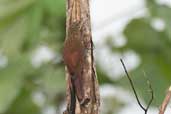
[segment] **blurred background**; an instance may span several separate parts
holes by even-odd
[[[119,59],[123,58],[131,76],[135,84],[135,87],[142,102],[145,106],[150,98],[149,90],[145,76],[150,80],[155,95],[153,103],[149,111],[149,114],[157,114],[167,89],[170,86],[171,80],[171,1],[169,0],[90,0],[91,10],[92,34],[95,47],[94,52],[96,63],[98,78],[100,85],[101,101],[101,114],[142,114],[144,113],[140,108],[137,103],[121,64]],[[65,93],[66,87],[64,66],[62,62],[62,55],[61,55],[63,44],[65,37],[65,0],[0,0],[0,114],[61,114],[65,107]],[[169,114],[171,107],[170,103],[165,114]]]

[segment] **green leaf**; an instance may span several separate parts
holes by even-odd
[[[158,4],[153,0],[153,2],[150,0],[146,0],[149,12],[153,19],[154,18],[158,18],[162,19],[165,23],[166,29],[165,27],[165,32],[166,32],[169,38],[169,39],[171,43],[171,31],[170,33],[171,29],[171,25],[170,27],[171,23],[170,21],[171,19],[171,11],[170,13],[171,8],[165,5],[160,5]]]
[[[27,87],[23,87],[19,95],[18,96],[11,105],[9,109],[7,110],[5,114],[40,114],[41,112],[40,113],[40,108],[33,102],[32,95],[32,88]]]
[[[43,0],[43,4],[45,9],[47,12],[47,13],[58,16],[59,17],[63,16],[65,13],[65,1],[63,0]]]
[[[31,68],[32,68],[29,62],[28,58],[23,57],[21,58],[15,58],[11,59],[8,61],[9,63],[7,67],[0,69],[0,112],[4,112],[9,106],[18,94],[20,92],[21,86],[22,88],[24,78],[27,76],[28,72],[30,72]]]
[[[27,24],[28,24],[26,20],[27,20],[27,16],[23,16],[22,18],[18,18],[11,23],[11,24],[7,26],[2,29],[0,29],[0,47],[6,56],[7,55],[11,56],[14,55],[19,54],[21,46],[22,46],[23,41],[26,36],[27,30]]]
[[[171,23],[171,20],[170,22],[171,18],[171,11],[170,13],[171,8],[170,8],[166,6],[162,5],[157,7],[157,11],[155,16],[158,18],[159,18],[163,19],[165,23],[165,27],[167,27],[165,29],[168,36],[170,40],[171,43],[171,31],[170,33],[171,29],[171,25],[170,27]]]
[[[150,53],[155,52],[160,50],[161,47],[162,49],[163,44],[161,42],[160,34],[153,29],[148,22],[144,19],[135,19],[133,20],[129,23],[124,31],[124,33],[126,36],[128,41],[126,46],[128,47],[126,48],[130,48],[136,51],[137,52],[146,53]]]
[[[27,32],[26,36],[24,40],[23,47],[23,51],[31,50],[32,49],[36,47],[38,43],[39,45],[40,43],[40,32],[42,28],[43,14],[43,8],[40,0],[37,3],[32,6],[33,7],[29,9],[28,12],[28,20],[27,18],[28,24]]]
[[[145,0],[146,4],[147,7],[152,17],[153,16],[158,12],[156,12],[158,5],[156,2],[156,0]]]
[[[0,26],[8,23],[14,19],[19,15],[23,14],[29,7],[33,5],[36,0],[17,0],[17,3],[16,0],[11,1],[11,0],[6,1],[8,0],[3,1],[1,0],[0,3]]]
[[[41,69],[40,69],[42,72],[42,74],[40,78],[41,82],[42,85],[47,93],[52,95],[55,94],[62,92],[64,92],[66,87],[65,80],[65,72],[63,68],[59,67],[56,68],[56,67],[48,65],[45,66]]]
[[[45,12],[43,23],[43,28],[41,33],[43,38],[43,42],[44,42],[49,45],[48,46],[57,50],[57,51],[61,51],[62,45],[60,44],[63,44],[65,37],[65,19],[66,21],[65,16],[65,1],[63,0],[43,0],[43,4]],[[59,9],[61,10],[58,10]]]
[[[34,0],[29,1],[25,0],[25,2],[20,2],[23,4],[17,4],[15,1],[14,3],[10,2],[4,3],[4,6],[12,5],[11,7],[16,5],[15,9],[11,9],[12,11],[15,10],[17,11],[10,13],[9,14],[7,17],[3,15],[3,19],[0,20],[0,46],[6,55],[13,55],[20,54],[20,52],[25,51],[29,48],[32,47],[36,47],[32,45],[34,45],[38,43],[39,39],[41,22],[42,18],[42,13],[43,15],[41,3],[42,2],[38,1],[34,2]],[[18,7],[22,7],[18,9],[17,9]],[[8,9],[4,9],[5,11]]]

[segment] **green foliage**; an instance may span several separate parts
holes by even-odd
[[[134,19],[129,22],[123,32],[126,38],[127,42],[123,47],[117,47],[112,44],[111,38],[108,38],[107,44],[111,49],[114,53],[123,53],[129,50],[131,50],[135,52],[140,58],[141,62],[139,66],[135,69],[129,72],[135,84],[135,87],[140,97],[144,99],[146,103],[149,101],[150,95],[148,91],[149,90],[147,82],[146,77],[150,80],[155,96],[153,104],[155,106],[159,106],[163,100],[163,98],[165,94],[166,89],[170,86],[171,80],[171,58],[170,60],[171,52],[170,54],[171,46],[171,28],[170,24],[171,16],[170,7],[163,5],[157,4],[156,0],[146,0],[146,4],[148,9],[149,15],[145,17],[139,18]],[[114,84],[120,85],[127,89],[131,90],[130,85],[126,76],[114,82]],[[159,19],[163,22],[165,26],[164,29],[160,31],[156,29],[152,26],[152,21],[153,23],[154,19]],[[112,83],[113,85],[113,82],[108,81],[104,80],[104,82],[108,83]],[[98,75],[103,75],[102,73]]]
[[[39,46],[44,45],[49,46],[54,52],[60,53],[65,32],[65,0],[1,0],[0,3],[0,53],[7,58],[7,65],[1,68],[0,69],[0,113],[9,114],[39,114],[44,106],[40,107],[36,104],[33,101],[32,95],[35,90],[40,90],[46,94],[49,100],[48,102],[54,102],[57,93],[64,93],[65,89],[65,78],[63,66],[59,65],[55,61],[50,63],[46,63],[36,69],[31,63],[31,58],[34,52]],[[58,55],[57,58],[61,58]],[[55,103],[59,103],[56,100]]]
[[[40,113],[40,109],[32,100],[32,90],[30,89],[33,89],[29,87],[25,87],[21,89],[20,93],[10,106],[8,112],[7,110],[6,114],[12,114],[10,113],[15,114],[38,114]]]
[[[155,31],[145,19],[136,19],[134,20],[133,20],[128,24],[126,29],[125,30],[125,34],[128,40],[127,46],[132,49],[136,51],[136,52],[147,53],[153,53],[153,52],[155,53],[156,51],[160,51],[160,49],[162,46],[160,35],[157,31]]]
[[[127,43],[124,47],[125,51],[126,50],[130,49],[135,51],[139,56],[141,60],[141,63],[138,68],[132,71],[131,72],[132,77],[136,85],[137,90],[140,95],[140,96],[144,98],[146,102],[149,100],[148,87],[146,83],[146,79],[144,75],[149,79],[153,87],[153,89],[155,94],[155,98],[153,104],[157,106],[159,106],[164,98],[161,96],[165,96],[165,92],[167,88],[170,84],[171,76],[170,78],[171,73],[170,68],[171,70],[170,48],[171,50],[170,43],[170,34],[171,32],[169,31],[170,27],[169,25],[170,21],[170,10],[171,9],[166,6],[160,5],[155,3],[155,1],[150,1],[146,0],[149,7],[150,17],[144,18],[135,19],[133,20],[129,23],[124,31],[124,33],[127,39]],[[154,18],[159,18],[163,19],[163,20],[166,25],[165,29],[163,31],[159,32],[151,26],[151,22]],[[127,87],[127,83],[126,85],[123,80],[126,80],[126,77],[125,77],[119,81],[125,86],[123,87]],[[142,72],[146,71],[146,75]]]

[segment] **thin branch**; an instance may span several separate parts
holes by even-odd
[[[163,102],[160,108],[159,114],[164,114],[164,113],[169,102],[171,97],[171,85],[170,88],[168,90],[164,100],[163,101]]]
[[[149,80],[146,76],[145,70],[144,72],[144,77],[146,78],[147,82],[147,84],[150,90],[149,91],[151,94],[151,98],[148,104],[146,109],[148,110],[154,98],[154,94],[153,91],[152,86]]]
[[[145,114],[147,114],[147,112],[153,100],[154,96],[152,87],[149,80],[147,80],[147,83],[150,89],[151,97],[151,98],[147,106],[148,107],[144,107],[140,101],[138,97],[137,93],[135,89],[135,87],[131,78],[129,75],[125,65],[122,59],[120,59],[121,62],[125,72],[128,78],[132,88],[137,101],[140,107],[144,110]]]
[[[121,62],[123,66],[125,72],[129,80],[134,93],[137,101],[140,107],[145,111],[147,109],[145,108],[144,107],[141,103],[139,99],[135,89],[134,86],[133,82],[130,76],[129,75],[125,65],[122,59],[120,59]]]

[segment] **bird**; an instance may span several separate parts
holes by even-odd
[[[63,54],[64,65],[65,64],[70,75],[69,80],[70,80],[69,83],[71,98],[71,105],[70,109],[72,113],[70,114],[74,114],[74,110],[76,103],[76,96],[78,100],[78,101],[82,101],[84,96],[83,93],[83,82],[82,77],[83,69],[82,65],[84,61],[85,57],[85,48],[84,44],[82,40],[83,40],[81,36],[81,32],[78,26],[79,25],[75,25],[71,28],[69,29],[68,34],[68,39],[67,37],[64,43]],[[72,106],[73,105],[75,106]]]

